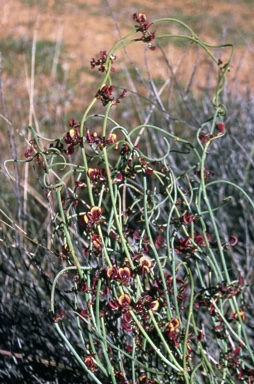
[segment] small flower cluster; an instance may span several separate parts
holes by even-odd
[[[92,69],[94,69],[97,65],[99,68],[97,69],[101,72],[105,72],[106,70],[106,61],[108,56],[106,51],[105,50],[99,52],[99,59],[95,60],[94,58],[91,59],[90,64]],[[116,61],[116,56],[111,54],[110,57],[110,63],[112,63],[115,59]],[[110,68],[111,72],[115,72],[115,69],[112,67]]]
[[[179,347],[183,340],[184,333],[180,326],[180,322],[178,318],[174,317],[170,321],[166,320],[165,313],[165,309],[167,306],[166,294],[161,280],[156,279],[153,283],[150,281],[150,288],[143,292],[138,300],[134,301],[130,295],[126,293],[121,294],[117,299],[110,299],[108,303],[108,310],[104,311],[107,320],[112,322],[112,324],[120,318],[123,332],[123,338],[127,338],[128,334],[132,334],[135,338],[135,345],[140,346],[144,341],[144,337],[139,331],[132,315],[133,312],[138,318],[142,327],[158,347],[161,341],[158,337],[153,323],[151,321],[150,312],[160,314],[160,327],[164,329],[164,335],[167,342],[173,349]],[[115,281],[122,286],[131,287],[137,275],[144,277],[151,273],[152,263],[149,258],[136,255],[134,259],[139,261],[141,267],[132,270],[128,267],[110,267],[107,271],[107,277],[110,283]],[[178,278],[178,301],[184,303],[188,298],[188,283],[184,280]],[[169,274],[166,278],[166,283],[168,290],[170,296],[174,294],[174,279]],[[188,343],[188,353],[190,359],[193,351]],[[180,310],[185,310],[182,304]],[[131,348],[126,346],[128,351]],[[113,289],[114,285],[109,289]],[[188,337],[190,340],[191,334]],[[162,319],[165,319],[164,323]]]
[[[207,232],[206,236],[202,235],[197,235],[199,234],[194,233],[193,239],[189,236],[184,239],[182,238],[177,238],[175,242],[175,250],[180,254],[184,253],[186,256],[190,257],[194,255],[194,253],[198,251],[200,247],[206,247],[208,241],[208,244],[210,240],[210,236]]]
[[[155,38],[155,32],[153,32],[149,31],[149,29],[152,25],[153,23],[147,21],[147,17],[145,13],[134,13],[133,16],[133,20],[137,22],[138,24],[136,27],[137,32],[141,32],[142,33],[142,37],[140,40],[146,43],[148,43],[149,49],[151,49],[153,51],[157,48],[151,44],[151,40],[152,42]]]
[[[72,118],[69,123],[71,127],[71,128],[64,136],[64,140],[65,142],[68,146],[65,152],[68,155],[70,155],[74,153],[74,147],[78,145],[82,142],[82,139],[80,135],[80,129],[79,131],[80,125],[81,124],[74,122],[76,121]]]
[[[114,133],[109,133],[108,137],[103,137],[97,134],[97,132],[93,132],[87,131],[86,138],[87,142],[92,145],[96,144],[96,148],[102,149],[108,145],[115,144],[117,141],[117,135]]]
[[[105,106],[109,103],[111,103],[111,105],[115,105],[120,103],[120,100],[126,97],[127,93],[126,89],[124,89],[122,93],[117,97],[115,98],[113,95],[114,88],[112,85],[104,84],[103,84],[96,94],[96,98],[101,101],[103,106]]]
[[[224,63],[221,59],[218,59],[217,63],[221,71],[222,69],[222,71],[227,70],[229,73],[230,71],[232,67],[233,66],[229,64],[229,62]]]
[[[224,134],[226,130],[225,125],[226,124],[221,123],[217,123],[215,127],[218,132],[218,134],[213,134],[201,132],[199,135],[199,138],[202,143],[207,143],[207,142],[212,140]]]
[[[216,337],[222,339],[227,340],[228,337],[226,331],[225,324],[222,320],[221,316],[216,307],[216,303],[217,303],[219,299],[226,301],[241,294],[243,287],[243,282],[241,276],[238,281],[229,285],[224,281],[220,282],[217,286],[208,288],[201,291],[197,293],[196,298],[194,305],[195,308],[199,309],[202,307],[208,308],[209,314],[215,320],[214,325],[214,330]],[[245,308],[239,312],[233,313],[232,312],[227,315],[229,321],[227,322],[238,321],[240,316],[242,321],[246,320]]]
[[[90,234],[94,228],[98,226],[101,222],[102,209],[100,207],[94,206],[92,207],[91,207],[89,212],[81,216],[80,217],[79,221],[80,225],[85,226],[86,230],[87,233]]]
[[[212,176],[214,176],[214,172],[213,170],[203,169],[203,174],[202,176],[202,172],[199,168],[195,173],[195,175],[197,175],[200,180],[203,175],[203,177],[205,182],[209,182],[210,181]]]

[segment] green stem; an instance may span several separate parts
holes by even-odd
[[[71,256],[75,265],[76,265],[79,275],[82,280],[83,277],[82,268],[76,255],[74,249],[69,230],[68,231],[68,226],[63,208],[61,196],[61,190],[59,187],[56,192],[57,196],[58,205],[59,209],[59,213],[62,220],[64,234],[66,238],[67,244],[70,251]]]

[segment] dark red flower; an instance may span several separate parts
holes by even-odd
[[[88,186],[86,185],[84,180],[75,180],[75,182],[74,182],[76,187],[79,188],[84,188]]]
[[[188,224],[194,221],[195,220],[195,216],[190,213],[191,212],[187,212],[182,216],[182,220],[183,224],[187,225]]]
[[[175,241],[175,249],[179,254],[184,253],[188,254],[188,255],[193,253],[194,251],[195,253],[195,246],[191,243],[190,239],[192,238],[189,236],[188,237],[184,239],[182,238],[176,238]]]
[[[132,329],[132,327],[130,323],[122,322],[122,326],[125,331],[130,332]]]
[[[24,154],[25,158],[30,159],[32,158],[32,153],[33,155],[34,150],[32,146],[30,146],[25,152]]]
[[[140,260],[141,274],[143,275],[150,272],[150,269],[152,265],[151,259],[149,257],[143,256],[140,258]]]
[[[92,317],[91,316],[90,312],[89,314],[87,310],[83,309],[80,313],[82,317],[88,318]]]
[[[126,144],[122,146],[121,151],[121,155],[123,155],[127,153],[127,155],[130,151],[130,147]]]
[[[96,366],[94,358],[95,356],[95,354],[90,354],[86,356],[85,355],[84,362],[85,364],[91,372],[94,372],[96,370]]]
[[[80,225],[85,226],[90,230],[96,226],[100,224],[101,220],[102,210],[100,207],[94,206],[90,208],[90,211],[82,216],[80,216],[79,221]]]
[[[127,344],[126,347],[127,352],[131,353],[133,349],[132,346],[131,346]]]
[[[142,23],[146,22],[147,18],[146,14],[144,13],[134,13],[132,17],[134,21],[136,21],[140,23]]]
[[[225,124],[221,123],[217,123],[216,125],[216,129],[218,130],[220,134],[223,134],[225,131]]]
[[[68,146],[65,151],[66,155],[72,155],[74,152],[74,144],[73,146],[72,144]]]
[[[102,248],[102,241],[99,235],[98,234],[94,234],[92,237],[92,243],[93,245],[96,249],[101,250]]]
[[[130,284],[131,271],[129,267],[125,267],[123,268],[119,268],[118,273],[118,279],[121,283],[122,285],[127,286]]]
[[[134,240],[140,240],[140,236],[141,232],[140,230],[136,230],[134,231],[132,236]]]
[[[102,138],[98,137],[98,136],[97,132],[90,132],[88,129],[86,136],[86,140],[87,138],[88,143],[100,143],[102,140]]]
[[[208,133],[204,133],[202,132],[199,134],[199,138],[201,142],[205,143],[209,140],[215,137],[215,135],[212,135]]]
[[[153,51],[157,48],[156,47],[152,45],[149,44],[149,49]]]
[[[89,287],[88,288],[88,283],[85,281],[83,281],[80,286],[80,290],[83,292],[88,293],[91,291]]]
[[[123,94],[120,94],[119,98],[125,98],[127,95],[127,91],[125,88],[122,93]]]
[[[212,317],[216,316],[216,310],[213,304],[211,302],[210,304],[209,313]],[[221,328],[218,326],[217,330],[218,330]]]
[[[154,300],[149,303],[149,307],[152,312],[157,312],[159,308],[160,305],[159,300],[155,299],[157,300]]]
[[[114,184],[121,183],[123,181],[124,177],[122,173],[120,172],[114,172],[114,174],[112,176],[112,181]]]
[[[232,235],[230,235],[230,239],[229,244],[231,246],[235,246],[237,244],[238,240],[238,238],[236,236]]]
[[[119,303],[121,307],[126,308],[128,308],[131,303],[132,300],[131,299],[129,295],[127,294],[123,294],[119,297],[118,302]]]
[[[114,266],[115,267],[112,267],[108,268],[107,273],[107,277],[110,279],[117,279],[118,275],[118,268]]]
[[[131,380],[127,380],[126,377],[125,372],[118,371],[117,370],[114,374],[117,381],[117,384],[132,384],[132,381]]]
[[[200,247],[205,247],[206,245],[206,243],[204,235],[197,235],[195,232],[194,235],[194,242]],[[206,234],[206,238],[209,243],[210,240],[210,236],[207,232]]]
[[[80,123],[77,123],[74,118],[71,118],[69,122],[70,127],[75,128],[79,128],[80,127]]]
[[[111,85],[105,84],[104,83],[98,91],[96,95],[97,99],[101,100],[104,107],[105,106],[108,104],[108,103],[113,101],[114,99],[114,97],[112,96],[114,89],[115,88]]]
[[[120,99],[125,98],[126,96],[127,91],[125,88],[123,91],[119,96],[115,98],[113,95],[114,88],[112,85],[104,84],[103,84],[96,94],[96,98],[102,101],[103,106],[106,106],[110,101],[112,106],[113,105],[120,103]]]
[[[145,173],[148,175],[152,175],[154,171],[153,170],[153,169],[149,167],[145,167]]]
[[[71,130],[67,132],[64,136],[64,139],[66,144],[70,144],[75,145],[81,142],[81,139],[79,129],[75,128],[72,128]]]
[[[58,310],[54,315],[53,319],[55,323],[56,323],[65,319],[66,318],[66,314],[64,309],[62,308]]]
[[[204,180],[205,182],[209,182],[210,181],[210,177],[213,176],[214,176],[214,172],[211,170],[204,169],[203,174]],[[194,173],[197,175],[200,179],[201,177],[201,170],[199,170]]]
[[[119,240],[120,237],[119,236],[115,231],[111,229],[110,233],[109,234],[109,235],[111,238]]]
[[[110,300],[108,303],[109,306],[111,310],[118,310],[118,309],[120,306],[119,302],[117,300],[113,299],[114,300]]]
[[[106,169],[90,168],[89,168],[87,172],[89,178],[94,181],[105,181],[107,177],[107,174]]]
[[[159,234],[156,238],[154,245],[155,244],[156,249],[160,249],[161,248],[165,245],[163,237],[160,235]]]
[[[176,318],[172,318],[170,322],[166,323],[165,327],[165,331],[170,331],[170,332],[174,331],[178,328],[179,328],[180,325],[180,321]]]
[[[123,315],[123,318],[124,322],[129,323],[132,321],[132,318],[130,313],[129,312],[125,312]]]
[[[167,334],[167,336],[173,344],[176,348],[177,347],[180,345],[180,333],[176,330],[172,330],[174,331],[169,331]]]

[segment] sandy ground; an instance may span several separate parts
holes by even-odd
[[[242,81],[251,80],[249,75],[253,68],[254,43],[253,35],[253,24],[254,2],[241,0],[235,1],[204,1],[200,0],[184,1],[165,0],[155,2],[151,0],[139,1],[138,10],[136,1],[109,0],[110,10],[106,1],[96,0],[75,0],[72,5],[67,0],[0,0],[0,36],[10,36],[15,39],[24,36],[33,36],[36,30],[38,40],[47,39],[53,41],[63,41],[67,49],[65,67],[77,68],[87,64],[92,56],[102,49],[109,49],[118,38],[119,34],[110,15],[112,11],[122,35],[129,32],[133,24],[131,16],[134,12],[145,11],[151,19],[163,17],[177,17],[188,21],[193,29],[201,32],[201,36],[206,38],[209,43],[218,44],[226,33],[226,41],[236,43],[235,70],[238,70],[239,58],[242,57],[242,69],[238,75]],[[234,75],[234,70],[232,70],[232,78]]]
[[[65,102],[64,113],[75,109],[79,110],[83,108],[85,96],[90,96],[91,89],[98,80],[95,71],[91,71],[89,63],[92,57],[96,57],[100,50],[109,50],[115,42],[133,28],[132,14],[139,11],[146,12],[149,20],[165,17],[178,18],[186,22],[203,38],[211,44],[231,42],[235,45],[235,53],[232,68],[228,77],[228,83],[230,87],[244,92],[253,88],[254,82],[252,74],[254,63],[254,38],[253,25],[254,1],[243,0],[213,1],[192,0],[186,1],[164,0],[155,2],[151,0],[136,1],[110,0],[76,0],[72,2],[65,0],[0,0],[0,38],[18,39],[35,38],[39,41],[46,40],[52,41],[56,47],[64,47],[64,53],[61,57],[61,65],[65,73],[66,79],[72,78],[76,83],[71,85],[72,89],[68,89],[69,85],[63,90],[52,87],[52,80],[44,76],[35,77],[35,93],[39,94],[42,89],[51,89],[50,105],[54,105],[54,113],[61,116],[63,109],[61,105],[60,98],[67,100],[69,93],[74,92],[69,103]],[[27,126],[27,117],[29,113],[29,103],[24,99],[29,99],[30,73],[30,63],[20,57],[15,58],[16,52],[2,52],[2,58],[3,64],[9,55],[15,59],[11,73],[3,73],[2,77],[8,114],[19,118],[23,126]],[[179,46],[171,45],[167,51],[176,66],[181,56],[185,56],[185,50]],[[139,63],[144,64],[143,48],[140,43],[130,51],[132,59]],[[181,63],[182,72],[191,73],[192,67],[188,62],[190,58],[186,56]],[[155,76],[161,72],[159,61],[151,60]],[[169,28],[168,32],[175,32],[174,22]],[[228,53],[224,53],[223,61],[227,60]],[[40,105],[42,113],[48,114]],[[2,145],[5,141],[2,137],[1,141]],[[204,80],[207,75],[204,70]],[[155,32],[160,34],[160,29]]]

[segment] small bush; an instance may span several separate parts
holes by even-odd
[[[13,163],[31,163],[41,184],[48,214],[46,238],[52,240],[43,242],[30,238],[50,260],[49,282],[51,319],[60,337],[86,374],[86,383],[219,383],[254,382],[253,353],[250,340],[253,335],[253,327],[249,321],[247,294],[252,283],[251,278],[246,280],[246,271],[239,261],[239,243],[244,241],[227,218],[236,218],[228,207],[234,207],[235,196],[240,196],[241,204],[237,206],[237,217],[244,206],[253,209],[253,201],[243,188],[249,178],[250,166],[246,166],[243,180],[228,180],[218,154],[228,133],[227,110],[222,102],[225,77],[230,68],[233,51],[231,45],[213,47],[201,40],[187,25],[176,19],[164,18],[149,23],[144,13],[133,14],[135,27],[129,34],[116,43],[110,51],[100,51],[98,57],[91,59],[91,68],[100,72],[101,84],[79,122],[71,118],[68,130],[59,137],[48,139],[33,127],[29,127],[31,138],[23,160],[10,160],[5,163],[8,175],[13,178],[9,167]],[[188,43],[184,49],[198,52],[197,66],[188,64],[191,79],[186,86],[183,70],[178,78],[166,53],[166,41],[182,40]],[[145,48],[145,65],[150,81],[126,69],[126,77],[119,73],[121,52],[133,45],[140,49],[142,43]],[[159,72],[167,76],[164,82],[155,74],[149,64],[156,55],[160,56]],[[209,68],[209,87],[205,96],[201,93],[204,71]],[[124,83],[125,78],[137,81],[129,91]],[[226,50],[227,59],[222,62],[220,50]],[[217,168],[221,168],[221,178],[216,178]],[[32,259],[27,243],[27,259]]]

